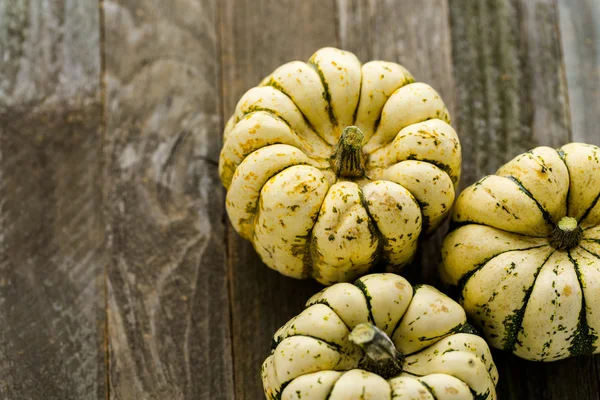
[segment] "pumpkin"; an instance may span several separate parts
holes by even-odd
[[[511,352],[522,358],[539,361],[553,361],[576,355],[597,353],[599,345],[600,311],[600,148],[582,143],[570,143],[557,150],[547,147],[539,147],[518,156],[503,166],[493,175],[485,177],[462,192],[458,198],[453,213],[453,220],[457,227],[443,240],[441,276],[445,282],[458,288],[461,303],[476,325],[480,327],[491,346]]]
[[[496,399],[495,386],[499,377],[488,347],[482,338],[476,335],[466,322],[466,315],[460,305],[431,286],[423,285],[412,287],[407,280],[395,274],[383,273],[363,276],[354,283],[338,283],[323,290],[308,300],[306,309],[279,329],[274,336],[271,354],[262,365],[262,377],[266,398],[273,400],[352,400],[356,399],[401,400]]]
[[[353,53],[332,48],[323,48],[315,53],[307,63],[296,61],[283,65],[243,95],[226,125],[219,163],[220,178],[227,189],[226,208],[232,225],[239,234],[250,241],[266,265],[290,277],[301,278],[313,277],[325,285],[343,281],[351,281],[365,274],[375,265],[386,265],[395,271],[410,262],[415,253],[420,234],[434,231],[450,213],[460,172],[461,154],[459,141],[450,121],[449,113],[437,92],[427,84],[415,82],[411,74],[399,64],[375,60],[362,65]]]

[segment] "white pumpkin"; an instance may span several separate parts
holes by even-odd
[[[323,48],[315,53],[307,63],[296,61],[281,66],[254,88],[244,94],[226,125],[219,165],[221,179],[227,189],[226,208],[233,227],[245,238],[250,240],[266,265],[290,277],[301,278],[313,277],[323,284],[352,280],[367,273],[374,264],[384,264],[394,271],[409,263],[414,255],[420,234],[434,231],[449,214],[459,179],[461,160],[460,145],[444,103],[434,89],[423,83],[417,83],[404,67],[390,62],[374,61],[362,65],[353,53],[332,48]]]
[[[457,200],[452,220],[459,226],[446,237],[443,244],[442,278],[447,283],[458,287],[462,305],[491,345],[530,360],[551,361],[574,355],[598,353],[600,345],[600,153],[599,147],[578,143],[571,143],[557,150],[542,146],[518,156],[498,170],[495,175],[488,176],[464,190]]]
[[[306,309],[279,329],[274,337],[272,351],[262,366],[262,377],[266,398],[273,400],[357,400],[363,399],[392,400],[447,400],[496,399],[495,386],[499,377],[488,347],[482,338],[473,334],[466,323],[466,316],[460,305],[432,287],[424,285],[413,287],[403,278],[393,273],[365,275],[354,283],[339,283],[325,289],[308,300]]]

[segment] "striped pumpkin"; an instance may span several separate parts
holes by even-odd
[[[275,335],[271,354],[263,364],[262,376],[266,397],[272,400],[338,400],[359,399],[398,400],[402,399],[447,400],[496,399],[495,386],[499,377],[488,347],[482,338],[472,333],[470,326],[466,324],[466,315],[460,305],[432,287],[424,285],[413,287],[402,277],[390,273],[365,275],[353,284],[341,283],[328,287],[308,300],[306,309],[279,329]]]
[[[460,172],[461,156],[460,145],[446,108],[439,95],[427,84],[414,82],[412,75],[401,65],[376,60],[362,65],[352,53],[332,48],[324,48],[316,52],[307,63],[297,61],[285,64],[243,95],[225,129],[219,167],[221,179],[227,189],[226,208],[233,227],[245,238],[251,241],[265,264],[283,274],[296,278],[313,277],[325,285],[352,280],[367,273],[374,264],[384,264],[395,270],[410,262],[415,253],[419,235],[434,231],[450,213]]]
[[[498,170],[495,175],[488,176],[464,190],[457,200],[452,220],[459,226],[446,237],[443,244],[442,278],[447,283],[458,287],[462,305],[492,346],[509,351],[525,359],[540,361],[553,361],[576,355],[597,353],[599,349],[600,313],[600,147],[572,142],[557,150],[546,147],[539,147],[518,156]]]

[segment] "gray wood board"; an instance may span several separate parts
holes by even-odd
[[[471,184],[478,179],[493,172],[503,164],[515,156],[539,145],[558,147],[570,141],[570,121],[568,100],[559,34],[556,4],[550,0],[518,0],[506,1],[450,0],[454,69],[458,98],[458,117],[456,121],[463,149],[463,186]],[[599,393],[597,368],[593,357],[580,357],[552,363],[534,363],[525,361],[496,350],[493,357],[500,370],[499,399],[596,399]]]
[[[573,134],[573,140],[596,145],[600,145],[600,0],[558,0],[560,20],[560,28],[568,88]]]
[[[102,108],[100,90],[99,14],[97,0],[43,1],[10,0],[0,2],[0,399],[100,399],[106,397],[106,373],[104,339],[104,300],[103,271],[106,260],[102,203]]]
[[[224,192],[218,179],[217,166],[222,125],[219,109],[219,65],[217,41],[217,2],[210,0],[195,1],[123,0],[104,2],[107,124],[106,156],[108,183],[107,210],[112,256],[108,269],[108,328],[110,371],[110,397],[114,399],[233,399],[233,384],[224,217]]]

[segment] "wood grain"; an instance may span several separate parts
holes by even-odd
[[[600,145],[600,3],[596,0],[559,0],[560,29],[563,48],[573,132],[573,140]]]
[[[438,91],[446,104],[453,119],[456,120],[456,94],[451,55],[451,38],[447,0],[432,0],[424,2],[419,0],[407,0],[402,2],[357,0],[338,0],[341,46],[361,56],[363,61],[378,59],[395,62],[403,65],[410,70],[418,81],[427,82]],[[444,235],[448,228],[447,223],[440,227],[435,234],[427,238],[422,238],[415,261],[401,273],[413,283],[437,284],[438,280],[437,266],[441,256],[439,249]],[[459,131],[462,140],[465,136]]]
[[[0,2],[0,399],[101,399],[106,398],[104,334],[104,293],[102,279],[106,257],[102,208],[102,108],[100,90],[99,15],[97,1],[41,1],[12,0]]]
[[[558,16],[554,2],[550,0],[520,1],[506,1],[450,0],[454,69],[458,96],[457,123],[463,147],[463,186],[470,184],[484,175],[489,174],[516,155],[538,145],[557,147],[570,141],[570,119],[558,26]],[[573,358],[553,363],[534,363],[525,361],[496,350],[493,354],[500,371],[499,399],[596,399],[599,392],[596,366],[592,357]]]
[[[219,66],[216,29],[217,13],[215,1],[122,0],[104,2],[106,75],[107,145],[106,149],[109,184],[107,211],[113,256],[108,271],[108,321],[111,399],[231,399],[233,390],[227,282],[223,191],[216,174],[222,124],[219,112]]]
[[[439,91],[450,110],[463,147],[462,188],[496,169],[512,157],[537,145],[559,146],[573,139],[600,145],[600,4],[594,0],[556,0],[522,0],[405,0],[249,1],[239,0],[0,0],[0,399],[262,399],[259,371],[275,330],[300,310],[308,297],[321,288],[314,282],[288,279],[262,265],[251,245],[233,231],[224,212],[224,191],[218,179],[217,164],[224,118],[228,118],[241,95],[276,67],[290,60],[305,60],[320,46],[339,46],[356,53],[363,62],[376,58],[399,62]],[[494,357],[500,369],[499,399],[600,399],[600,367],[597,357],[583,357],[547,364],[531,363],[495,350]],[[438,247],[445,227],[421,245],[414,265],[404,273],[414,282],[437,283]],[[102,57],[105,65],[105,97],[101,96]]]
[[[223,117],[228,119],[242,94],[283,63],[295,60],[307,60],[314,51],[325,46],[337,46],[334,1],[323,2],[319,0],[301,1],[288,0],[277,2],[263,0],[251,2],[240,0],[227,0],[222,2],[221,17],[221,46],[223,77]],[[267,268],[259,259],[251,245],[240,237],[229,224],[229,263],[232,299],[232,319],[235,372],[236,398],[253,400],[264,398],[260,376],[260,366],[269,353],[273,333],[290,318],[299,312],[308,298],[321,288],[314,281],[300,281],[285,277]]]

